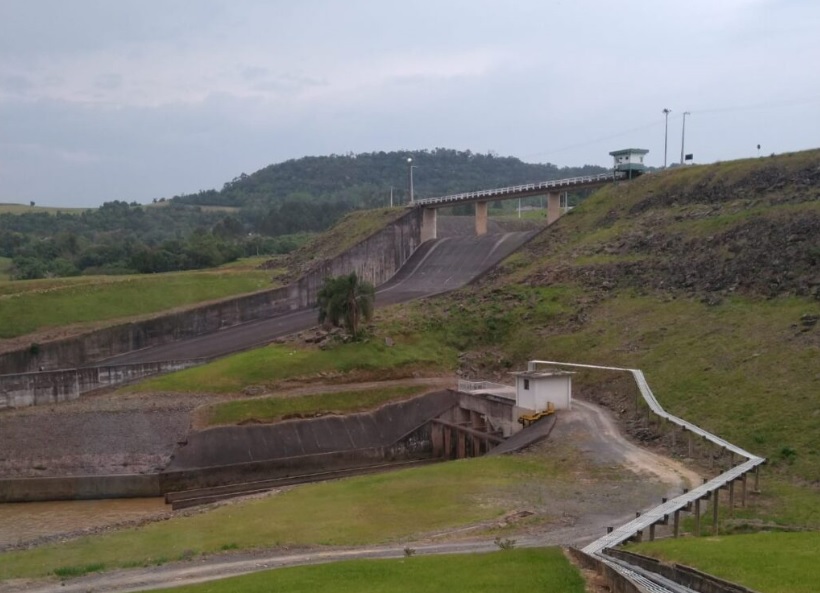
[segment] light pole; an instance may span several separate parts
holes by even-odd
[[[408,158],[407,160],[409,172],[409,182],[410,200],[410,204],[414,204],[414,194],[413,173],[413,169],[418,166],[412,164],[413,158]]]
[[[665,131],[664,154],[664,170],[667,166],[667,158],[668,136],[668,116],[671,110],[667,108],[663,108],[663,112],[665,116]]]
[[[681,147],[681,153],[680,164],[684,166],[684,156],[685,132],[686,116],[691,114],[686,110],[683,114],[682,134]]]

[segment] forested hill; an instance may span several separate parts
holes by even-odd
[[[560,169],[554,165],[526,164],[515,158],[439,149],[431,151],[376,153],[343,156],[307,157],[269,166],[250,175],[241,174],[221,189],[157,200],[150,206],[115,201],[104,204],[101,208],[73,214],[32,211],[0,213],[0,258],[11,259],[10,276],[17,279],[94,274],[163,272],[216,266],[244,255],[280,253],[293,249],[311,233],[324,231],[352,210],[387,206],[392,186],[395,206],[408,200],[408,158],[413,158],[416,196],[421,197],[601,172],[603,168],[590,166]]]
[[[529,164],[515,158],[438,148],[430,151],[377,152],[358,154],[306,157],[268,166],[250,175],[242,174],[224,185],[220,191],[212,190],[171,198],[176,202],[188,204],[250,208],[291,200],[341,201],[357,208],[386,206],[392,189],[396,203],[407,202],[409,181],[408,158],[412,158],[414,168],[414,187],[416,197],[427,197],[452,193],[605,172],[606,168],[590,165],[560,168],[552,164]]]

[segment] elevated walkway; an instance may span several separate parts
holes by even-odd
[[[650,542],[654,538],[656,525],[668,525],[672,520],[674,536],[678,536],[680,523],[680,512],[692,512],[695,523],[695,533],[699,535],[701,516],[701,502],[711,500],[713,526],[717,526],[720,489],[729,490],[729,509],[734,507],[734,486],[737,481],[742,481],[742,495],[745,499],[747,476],[753,471],[757,482],[759,468],[765,460],[693,424],[665,411],[654,395],[641,370],[635,369],[538,360],[529,362],[531,370],[540,364],[556,367],[564,367],[626,372],[632,374],[641,395],[651,412],[663,422],[695,435],[711,443],[719,449],[741,457],[743,461],[705,483],[639,515],[633,520],[611,530],[605,535],[587,545],[580,552],[587,555],[637,586],[639,591],[648,591],[660,593],[689,593],[691,589],[672,582],[665,578],[608,555],[608,550],[629,541],[641,541],[647,531]]]

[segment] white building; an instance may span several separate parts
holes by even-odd
[[[639,175],[645,172],[647,168],[644,163],[644,157],[649,151],[645,149],[629,148],[608,153],[613,156],[614,162],[613,167],[616,172],[621,172],[628,173],[630,177]]]
[[[572,400],[571,377],[574,373],[563,371],[541,371],[530,370],[512,373],[516,379],[516,406],[524,410],[539,412],[547,409],[547,404],[551,402],[556,410],[565,409],[571,409]]]

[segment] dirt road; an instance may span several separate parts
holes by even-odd
[[[678,463],[641,448],[625,439],[608,412],[590,403],[574,400],[574,410],[562,412],[549,440],[537,445],[539,455],[568,456],[578,460],[579,472],[574,489],[561,500],[550,499],[550,508],[566,517],[566,525],[524,529],[512,536],[520,547],[560,545],[582,545],[600,536],[609,525],[617,525],[634,517],[634,512],[656,504],[661,496],[679,494],[683,488],[699,483],[700,476]],[[276,550],[207,556],[190,561],[155,567],[91,575],[63,582],[55,581],[7,582],[0,585],[1,593],[68,593],[140,591],[163,587],[195,583],[280,567],[324,563],[356,558],[398,558],[403,556],[405,547],[413,548],[418,555],[493,551],[498,547],[487,537],[468,538],[471,530],[462,528],[448,533],[428,534],[415,541],[401,544],[342,549],[320,548],[300,551]],[[607,490],[599,488],[583,474],[591,468],[595,471],[611,471],[622,477]]]

